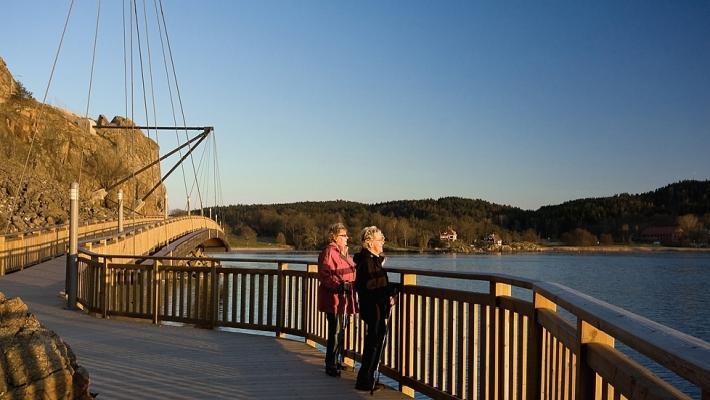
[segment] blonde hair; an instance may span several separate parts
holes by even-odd
[[[328,238],[330,242],[335,242],[338,235],[341,230],[343,230],[347,231],[347,229],[343,223],[339,222],[333,224],[329,226],[328,233]]]
[[[370,251],[372,242],[376,237],[378,233],[382,234],[381,230],[375,226],[370,226],[364,228],[361,232],[361,238],[362,246]]]

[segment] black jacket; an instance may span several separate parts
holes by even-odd
[[[389,298],[392,293],[392,288],[389,283],[387,275],[382,266],[384,260],[384,256],[378,256],[363,248],[360,252],[353,257],[357,270],[355,284],[358,295],[361,317],[366,320],[371,320],[377,318],[382,319],[386,317],[390,304]]]

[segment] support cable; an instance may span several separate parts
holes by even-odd
[[[134,5],[136,0],[129,0],[130,26],[130,60],[129,64],[130,68],[130,101],[131,109],[130,116],[131,126],[129,130],[131,134],[131,142],[130,153],[132,154],[135,150],[135,127],[134,108],[135,104],[134,91],[134,70],[133,55],[134,51],[133,40],[133,24],[135,15],[133,10],[135,9]],[[134,203],[138,197],[138,191],[137,184],[135,180],[135,175],[132,175],[134,185],[133,198]]]
[[[128,119],[128,87],[127,58],[126,51],[127,53],[126,32],[126,0],[123,0],[122,7],[122,12],[123,44],[124,78],[124,93],[125,111],[125,115]]]
[[[163,20],[163,25],[165,29],[165,34],[169,57],[170,57],[171,64],[173,76],[176,87],[176,91],[177,95],[183,122],[183,124],[186,124],[186,120],[178,82],[174,61],[170,44],[169,35],[167,30],[167,26],[165,22],[165,18],[162,4],[162,0],[159,0],[161,16]],[[200,205],[201,208],[203,205],[200,189],[198,184],[197,189]],[[190,156],[191,163],[193,170],[193,174],[196,174],[196,170],[193,157]],[[185,132],[186,138],[187,136],[187,132]]]
[[[205,160],[205,156],[207,149],[208,151],[209,146],[205,145],[203,148],[197,168],[197,175],[196,175],[190,190],[190,195],[192,195],[192,192],[196,185],[198,180],[198,175],[202,174],[203,170],[203,161]]]
[[[74,3],[74,0],[72,0],[69,7],[65,21],[64,27],[61,35],[59,44],[57,49],[47,85],[44,93],[41,107],[38,116],[33,125],[34,129],[30,142],[30,146],[22,171],[21,171],[19,184],[16,191],[17,195],[12,197],[10,207],[10,211],[5,229],[8,233],[14,211],[16,201],[19,196],[20,190],[24,181],[26,171],[33,148],[36,135],[38,131],[38,122],[44,114],[48,92],[52,82],[58,59],[61,51],[65,34],[67,30],[68,24],[72,11]]]
[[[154,124],[157,125],[156,97],[155,94],[153,77],[152,64],[152,58],[150,46],[147,12],[146,6],[146,2],[147,1],[143,0],[144,24],[145,28],[146,42],[148,61],[149,75],[150,88],[151,94],[151,99],[153,115]],[[160,147],[159,136],[156,131],[155,138],[156,136],[156,143],[158,147],[158,151],[156,154],[156,159],[159,158],[159,151]],[[151,168],[151,180],[154,181],[155,179],[155,171]]]
[[[147,103],[146,90],[144,67],[144,62],[142,52],[142,47],[140,30],[140,26],[136,2],[135,0],[133,2],[133,11],[135,18],[136,23],[135,25],[137,44],[137,48],[139,59],[140,73],[143,104],[144,111],[147,125],[149,125],[149,116]],[[136,195],[135,199],[137,199],[138,181],[137,183],[137,179],[134,183],[136,186]],[[147,131],[148,137],[150,137],[150,131],[148,128]],[[133,127],[135,130],[135,123]],[[143,201],[146,199],[142,199]],[[157,138],[157,132],[156,135]]]
[[[163,59],[164,70],[167,81],[167,85],[168,89],[173,121],[173,125],[177,127],[177,120],[170,76],[168,69],[168,63],[165,50],[165,44],[163,36],[163,30],[156,0],[153,0],[154,7],[161,44],[161,48]],[[186,176],[183,164],[180,165],[185,194],[188,193]],[[178,145],[180,146],[181,140],[177,130],[175,130],[175,134]],[[182,151],[180,151],[179,156],[182,157]]]
[[[100,17],[101,7],[101,0],[97,0],[97,9],[96,22],[92,52],[92,58],[90,71],[90,75],[86,108],[84,116],[87,124],[87,129],[90,134],[91,127],[88,116],[91,98],[95,64],[96,48],[98,37]],[[82,142],[78,177],[78,182],[81,188],[81,182],[83,167],[83,155],[85,146],[85,142]]]

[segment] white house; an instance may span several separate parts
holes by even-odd
[[[440,240],[443,241],[456,241],[457,239],[457,234],[455,230],[454,230],[450,227],[448,227],[446,231],[440,232]]]

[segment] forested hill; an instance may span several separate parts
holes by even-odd
[[[692,213],[710,228],[710,181],[698,181],[686,180],[663,187],[650,192],[635,195],[621,194],[609,197],[580,199],[553,206],[545,206],[530,214],[531,218],[525,225],[533,227],[543,235],[557,237],[576,228],[583,228],[595,234],[611,233],[616,236],[626,235],[627,231],[639,231],[650,226],[676,226],[678,217]]]
[[[372,204],[342,201],[308,202],[268,205],[231,205],[218,211],[235,233],[275,238],[303,249],[320,247],[326,239],[324,233],[328,225],[335,221],[343,221],[354,234],[363,227],[374,224],[382,228],[391,246],[408,247],[425,247],[435,245],[440,232],[449,227],[455,229],[461,242],[474,243],[492,232],[500,235],[504,241],[535,241],[540,237],[556,239],[578,228],[586,230],[597,237],[605,236],[609,240],[624,242],[631,240],[645,228],[653,226],[677,226],[679,217],[691,214],[698,220],[693,229],[710,228],[710,181],[683,181],[643,194],[621,194],[609,197],[581,199],[529,211],[476,199],[453,197],[419,200],[403,200]]]

